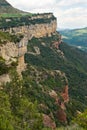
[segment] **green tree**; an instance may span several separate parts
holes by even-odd
[[[26,98],[27,97],[23,97],[20,99],[19,106],[17,108],[18,112],[17,110],[17,115],[19,119],[19,122],[17,123],[19,123],[21,128],[24,130],[30,130],[28,129],[35,130],[41,130],[42,126],[42,116],[38,111],[37,107],[37,103],[35,103],[37,102],[33,103]]]
[[[23,80],[21,79],[20,78],[16,71],[14,70],[13,70],[10,75],[11,77],[11,82],[6,84],[6,86],[4,87],[7,94],[9,95],[11,106],[12,111],[16,113],[17,110],[16,110],[19,103],[19,101],[22,96],[22,90],[23,84]]]
[[[42,116],[38,111],[37,104],[35,101],[34,103],[30,101],[30,98],[26,96],[26,95],[25,91],[27,90],[23,91],[23,80],[21,79],[20,78],[18,74],[16,73],[18,72],[13,71],[11,74],[11,82],[6,85],[4,91],[5,89],[5,92],[9,95],[9,99],[11,106],[12,113],[14,117],[14,125],[15,123],[14,128],[16,130],[41,130],[42,126]]]
[[[86,110],[82,113],[81,113],[76,117],[75,122],[86,130],[87,130],[87,110]]]
[[[10,104],[8,95],[4,92],[0,91],[0,130],[14,130],[13,125],[14,121],[13,123],[13,117],[11,113]]]

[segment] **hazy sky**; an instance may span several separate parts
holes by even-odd
[[[15,7],[20,9],[26,11],[34,13],[40,13],[49,12],[53,12],[56,17],[57,17],[58,25],[59,28],[76,28],[87,27],[87,0],[6,0],[10,3]]]

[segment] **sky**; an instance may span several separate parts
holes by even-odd
[[[87,0],[7,0],[9,3],[13,5],[13,7],[29,12],[34,13],[40,13],[49,12],[53,12],[54,14],[57,18],[58,29],[59,28],[80,28],[87,27]]]

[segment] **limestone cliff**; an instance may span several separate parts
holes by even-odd
[[[25,37],[22,37],[19,42],[19,39],[18,42],[15,43],[15,39],[14,42],[10,42],[12,41],[9,39],[14,36],[9,34],[10,33],[0,32],[0,84],[3,83],[9,82],[10,80],[9,76],[9,72],[11,69],[16,67],[17,69],[18,74],[21,76],[21,73],[24,69],[25,71],[26,65],[24,59],[24,55],[27,51],[27,45],[26,47],[27,43],[25,42],[28,42],[28,38],[27,41]],[[15,35],[15,38],[17,38],[17,35]],[[7,38],[8,36],[9,38]]]
[[[17,43],[9,42],[5,43],[7,44],[2,44],[2,46],[0,46],[0,56],[4,58],[7,65],[13,63],[11,62],[17,60],[18,64],[17,69],[17,71],[21,77],[21,72],[25,70],[26,66],[24,58],[25,53],[31,55],[36,56],[40,56],[42,52],[40,46],[41,45],[44,50],[45,50],[46,46],[51,52],[55,50],[56,50],[57,54],[61,56],[61,54],[57,52],[59,49],[59,45],[62,43],[60,34],[56,32],[57,25],[57,21],[56,20],[53,16],[53,14],[40,14],[36,16],[34,16],[28,19],[28,22],[31,22],[29,23],[24,23],[24,25],[12,27],[4,29],[2,29],[3,31],[8,32],[13,35],[19,35],[23,36],[20,41],[15,42]],[[39,101],[40,110],[42,111],[43,115],[43,124],[47,127],[54,129],[56,128],[56,124],[55,120],[57,120],[64,123],[67,122],[67,116],[65,110],[66,110],[65,103],[68,103],[69,99],[68,90],[68,85],[67,79],[64,73],[59,70],[47,70],[43,69],[39,70],[39,66],[38,68],[33,68],[33,66],[31,66],[29,67],[29,64],[26,70],[23,74],[25,73],[26,76],[25,79],[28,78],[28,81],[31,85],[29,87],[31,86],[31,88],[29,88],[30,93],[32,93],[33,87],[34,89],[34,93],[31,95],[37,94],[35,98],[35,95],[33,98],[38,101],[38,97],[42,98],[41,99],[40,103]],[[10,75],[5,74],[0,77],[1,81],[5,82],[10,81],[9,76]],[[35,90],[35,89],[32,85],[31,82],[35,81],[35,86],[39,88]],[[27,44],[29,47],[30,51],[28,50],[27,52]],[[48,101],[45,101],[45,96],[46,96]],[[46,41],[43,42],[43,36]],[[40,41],[40,45],[36,44]],[[30,48],[29,44],[31,45],[32,43],[32,47]],[[9,24],[9,20],[10,19],[6,20]],[[39,41],[37,43],[35,40],[35,39]],[[29,75],[28,72],[28,68],[29,70]],[[48,55],[50,54],[52,53],[48,53]],[[32,42],[35,42],[35,46],[34,43]],[[38,63],[41,64],[41,63],[42,62]],[[39,92],[36,91],[39,90]],[[30,82],[29,79],[31,80]],[[40,19],[40,23],[39,21]],[[51,37],[51,41],[50,39]],[[28,41],[29,39],[29,43]],[[31,44],[30,42],[31,40]],[[44,99],[44,103],[43,101]],[[54,111],[55,109],[55,113]]]
[[[12,63],[12,62],[16,62],[18,59],[18,63],[17,70],[20,75],[21,73],[26,67],[24,59],[24,55],[27,51],[27,48],[28,40],[32,39],[34,37],[38,38],[46,36],[50,36],[54,33],[56,32],[57,23],[56,19],[53,15],[52,13],[47,13],[49,14],[40,14],[30,17],[28,17],[28,23],[24,24],[20,26],[16,26],[12,27],[11,25],[5,28],[6,27],[4,27],[0,29],[4,32],[8,32],[12,35],[21,35],[23,36],[20,41],[19,41],[15,44],[14,42],[6,41],[6,44],[2,44],[0,47],[0,57],[1,57],[6,61],[4,62],[8,65]],[[9,22],[13,22],[11,18],[5,19],[6,24],[10,25],[9,24]],[[21,24],[23,23],[20,20]]]
[[[1,59],[0,62],[0,85],[3,83],[9,82],[10,81],[10,77],[9,76],[8,71],[11,66],[11,65],[14,61],[15,64],[17,62],[18,50],[18,49],[15,43],[11,42],[7,42],[7,43],[0,45],[0,56],[2,60],[3,58],[3,62]]]
[[[2,58],[5,59],[6,64],[10,64],[12,61],[16,61],[17,59],[18,53],[18,49],[15,43],[11,42],[7,42],[7,43],[0,46],[0,57],[4,57]]]
[[[15,20],[11,21],[13,20],[9,18],[7,19],[5,19],[5,21],[7,25],[7,27],[5,27],[5,30],[3,26],[2,25],[1,30],[11,32],[9,33],[13,33],[18,34],[19,33],[23,34],[29,41],[32,37],[40,38],[41,37],[47,36],[51,36],[51,34],[56,32],[57,25],[57,21],[55,17],[54,18],[53,14],[49,13],[50,14],[41,14],[26,18],[25,21],[21,20],[18,22],[21,24],[17,25],[13,25],[13,26],[8,25],[12,22],[13,23],[14,21]],[[22,19],[24,19],[23,17]],[[26,21],[28,22],[25,22]]]

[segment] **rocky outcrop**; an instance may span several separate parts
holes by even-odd
[[[27,40],[29,40],[33,37],[39,38],[42,37],[47,36],[51,36],[51,34],[55,33],[57,28],[57,21],[55,17],[54,17],[52,13],[48,13],[50,14],[41,14],[30,17],[27,18],[27,22],[26,24],[22,21],[21,20],[19,26],[15,27],[17,26],[15,24],[14,27],[9,27],[10,25],[4,30],[4,26],[1,30],[10,32],[11,33],[17,34],[20,33],[24,35],[25,38],[26,36]],[[9,18],[8,20],[7,18],[8,23],[12,21],[13,20]]]
[[[23,71],[26,69],[26,65],[24,59],[24,55],[23,55],[19,57],[18,58],[18,62],[17,71],[20,76],[22,76],[21,73]]]
[[[6,83],[9,82],[10,82],[10,78],[8,74],[4,74],[0,76],[0,88],[1,90],[1,85]]]
[[[24,59],[24,55],[27,51],[27,46],[23,43],[27,43],[25,42],[25,38],[23,38],[20,42],[16,44],[12,42],[8,42],[4,44],[3,43],[0,47],[0,57],[1,57],[5,60],[5,64],[9,66],[12,62],[18,62],[17,71],[19,74],[20,76],[21,74],[21,73],[24,69],[25,71],[26,65]],[[1,80],[6,82],[9,81],[10,78],[8,78],[9,76],[10,75],[6,76],[8,75],[4,75],[4,77],[7,77],[5,78],[4,79],[2,75],[2,77],[0,77],[0,81]],[[28,43],[28,40],[27,41]]]
[[[67,115],[65,111],[66,110],[65,103],[68,103],[69,101],[68,87],[68,85],[66,85],[61,93],[61,98],[62,96],[63,100],[62,102],[59,98],[57,103],[59,104],[60,108],[57,112],[57,117],[59,121],[63,123],[67,123]]]
[[[57,112],[57,117],[59,121],[63,123],[67,123],[67,116],[65,110],[66,110],[65,103],[68,103],[69,101],[68,87],[68,85],[66,85],[61,93],[62,94],[60,94],[63,99],[63,100],[62,102],[59,98],[58,101],[58,103],[60,107],[60,108]]]
[[[35,46],[34,47],[35,52],[29,51],[28,50],[27,54],[37,55],[40,55],[41,54],[40,49],[39,47]]]
[[[60,94],[60,96],[61,96],[63,100],[59,99],[61,98],[59,97],[58,96],[56,92],[56,91],[53,90],[49,93],[51,97],[55,99],[55,103],[57,104],[59,109],[58,110],[56,114],[59,121],[63,123],[66,123],[67,121],[67,116],[65,110],[66,110],[65,103],[68,103],[69,101],[68,87],[68,85],[66,85],[63,90]]]
[[[6,65],[6,66],[10,66],[12,62],[17,62],[18,50],[18,49],[15,43],[11,42],[7,42],[7,43],[0,45],[0,58],[1,56],[4,61]],[[10,82],[10,79],[9,74],[2,74],[4,75],[0,75],[0,87],[1,85],[2,84],[7,84],[5,83]]]
[[[67,84],[64,88],[64,89],[60,94],[63,100],[64,101],[61,101],[57,94],[57,92],[53,90],[50,92],[49,93],[50,96],[55,99],[55,102],[59,104],[62,109],[64,109],[65,109],[65,107],[63,108],[64,104],[64,103],[68,103],[69,101],[68,87],[68,86]]]
[[[28,40],[32,39],[32,37],[40,38],[41,37],[47,36],[51,36],[51,34],[56,32],[57,25],[57,21],[55,20],[53,20],[49,23],[44,23],[38,24],[38,23],[25,26],[21,26],[12,28],[9,29],[8,27],[7,31],[11,32],[10,33],[14,32],[15,34],[20,33],[24,35],[26,37],[27,37]]]
[[[51,90],[53,91],[49,92],[49,95],[53,98],[54,98],[57,103],[58,101],[58,96],[56,92],[57,91]]]
[[[56,124],[55,123],[48,115],[44,114],[43,117],[43,122],[44,126],[52,129],[52,130],[56,128]]]
[[[23,36],[23,37],[20,42],[16,44],[15,43],[7,42],[4,46],[3,44],[0,48],[0,56],[4,58],[8,64],[12,62],[13,61],[17,60],[16,58],[18,57],[18,61],[20,61],[20,63],[18,62],[19,64],[17,68],[18,72],[20,71],[21,74],[21,72],[26,65],[24,63],[24,58],[23,60],[24,55],[27,51],[27,48],[28,40],[32,39],[34,37],[38,38],[46,36],[50,36],[54,33],[56,32],[57,24],[56,18],[54,17],[52,13],[48,13],[46,14],[38,14],[34,16],[30,17],[28,17],[28,22],[32,21],[32,24],[27,23],[25,26],[25,24],[21,26],[10,27],[9,29],[9,27],[4,29],[5,28],[0,29],[3,31],[6,31],[12,34],[17,34],[15,35],[22,34]],[[38,56],[40,54],[40,50],[36,47],[35,46],[35,51]],[[11,23],[12,19],[8,18],[7,22],[9,23],[9,19]]]
[[[61,95],[64,101],[64,103],[68,103],[69,101],[69,97],[68,90],[68,86],[67,84],[64,88],[63,93],[62,91]]]
[[[2,44],[0,47],[0,57],[4,57],[3,58],[6,62],[6,64],[10,64],[12,61],[16,61],[17,59],[18,53],[18,49],[15,43],[9,42],[5,43],[7,44]]]
[[[33,37],[40,38],[41,37],[48,36],[52,36],[50,35],[56,31],[57,24],[56,26],[56,20],[53,21],[51,21],[51,23],[38,24],[32,25],[29,26],[29,30],[30,38]]]
[[[62,43],[62,39],[60,33],[58,36],[58,40],[57,41],[53,41],[52,46],[54,48],[58,49],[60,44]]]
[[[67,116],[64,110],[60,108],[57,112],[57,114],[56,114],[59,121],[63,123],[67,123]]]

